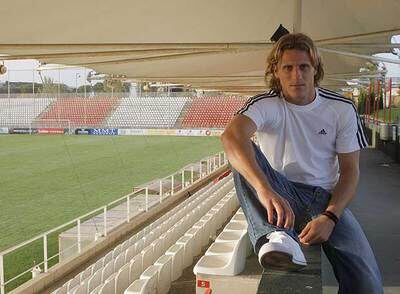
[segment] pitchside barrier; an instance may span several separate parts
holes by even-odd
[[[80,253],[85,247],[91,245],[100,237],[104,237],[119,225],[132,221],[135,217],[162,202],[166,199],[194,184],[206,177],[227,163],[226,155],[223,152],[204,158],[198,162],[186,166],[179,171],[167,177],[157,180],[159,183],[159,189],[158,193],[149,193],[150,188],[146,186],[134,189],[133,192],[58,227],[48,231],[22,243],[0,252],[0,294],[5,294],[6,286],[21,278],[28,280],[42,272],[47,273],[49,268],[56,264],[61,260],[76,253]],[[32,259],[29,264],[33,265],[12,277],[5,279],[5,271],[15,266],[10,259],[15,261],[19,259],[18,252],[29,250],[33,252],[35,246],[40,246],[44,258],[39,262]],[[61,248],[49,248],[49,239],[57,237]],[[59,237],[64,234],[64,241]]]
[[[106,128],[77,128],[73,126],[69,120],[60,121],[58,120],[48,120],[42,121],[32,122],[29,127],[23,127],[10,128],[4,127],[0,128],[0,134],[53,134],[98,135],[104,136],[105,135],[110,135],[114,136],[118,135],[123,136],[197,136],[220,136],[224,130],[220,129],[128,129]]]

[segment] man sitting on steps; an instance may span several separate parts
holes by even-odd
[[[304,34],[289,34],[282,37],[274,46],[268,58],[266,77],[269,81],[270,91],[266,93],[250,98],[226,128],[221,138],[225,151],[232,166],[237,195],[248,222],[249,237],[262,266],[290,270],[303,268],[307,263],[299,243],[307,245],[321,244],[332,266],[339,285],[339,293],[364,294],[383,294],[381,276],[373,252],[358,222],[347,207],[355,195],[359,176],[359,150],[365,148],[367,144],[358,115],[352,102],[334,92],[318,87],[323,77],[323,68],[320,57],[312,40]],[[261,148],[252,143],[251,138],[256,133]]]

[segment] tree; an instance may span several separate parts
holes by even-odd
[[[56,95],[58,92],[58,85],[54,83],[53,79],[49,77],[44,76],[42,79],[42,89],[40,89],[40,93],[43,93]]]

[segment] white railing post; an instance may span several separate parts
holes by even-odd
[[[213,171],[217,170],[216,169],[216,157],[217,156],[213,155]]]
[[[208,157],[207,159],[206,172],[207,176],[210,172],[210,160]]]
[[[81,253],[81,221],[79,218],[77,221],[77,237],[78,249],[78,253]]]
[[[104,237],[108,236],[107,235],[107,206],[104,206],[104,213],[103,211],[104,217]]]
[[[202,177],[202,160],[200,160],[199,173],[199,179],[203,178]]]
[[[182,169],[182,177],[181,190],[183,190],[185,186],[185,171],[186,170]]]
[[[145,190],[145,202],[146,208],[145,206],[146,213],[148,210],[148,187],[146,187]]]
[[[127,198],[127,222],[130,222],[130,195],[128,195]]]
[[[160,199],[160,204],[162,202],[163,192],[162,178],[161,180],[160,178],[160,189],[159,187],[160,191],[159,193]]]
[[[172,174],[171,179],[171,195],[175,194],[174,193],[174,174]]]
[[[0,255],[0,294],[5,294],[5,281],[4,268],[3,255]]]
[[[219,167],[222,165],[222,158],[221,153],[218,153]]]
[[[194,168],[192,164],[191,169],[191,184],[193,184],[194,180]]]
[[[43,237],[43,248],[44,252],[43,250],[44,258],[44,273],[47,273],[48,269],[48,253],[47,234],[44,234]]]

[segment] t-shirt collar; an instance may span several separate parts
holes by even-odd
[[[294,104],[289,102],[283,97],[284,102],[290,109],[303,111],[307,111],[312,109],[319,105],[320,103],[319,91],[317,87],[315,89],[315,98],[311,103],[304,105],[300,105]]]

